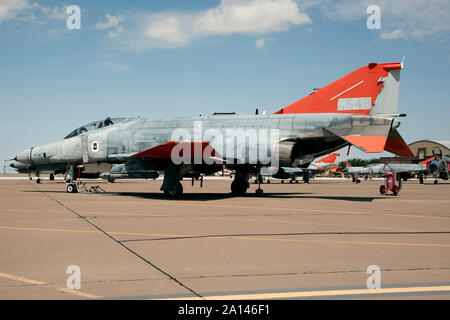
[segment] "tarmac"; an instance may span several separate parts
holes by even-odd
[[[119,180],[113,184],[98,180],[88,180],[88,186],[100,186],[99,193],[68,194],[64,182],[43,180],[42,184],[10,176],[0,178],[0,299],[252,299],[450,299],[450,182],[442,181],[436,186],[428,179],[423,186],[416,181],[404,182],[399,195],[381,195],[378,190],[383,181],[364,181],[357,185],[346,179],[313,179],[310,184],[282,184],[278,181],[262,185],[264,197],[255,196],[257,185],[253,184],[243,198],[230,196],[230,178],[205,179],[202,189],[198,180],[192,187],[190,179],[183,181],[184,193],[182,199],[166,200],[160,191],[161,180]],[[78,278],[80,282],[80,289],[71,287]]]

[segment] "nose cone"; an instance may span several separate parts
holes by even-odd
[[[27,167],[27,165],[22,163],[20,163],[16,161],[14,161],[14,162],[10,164],[10,168],[11,167],[17,170],[26,169]]]
[[[16,158],[16,161],[21,162],[19,163],[30,164],[31,162],[30,155],[31,149],[26,149],[18,154]]]

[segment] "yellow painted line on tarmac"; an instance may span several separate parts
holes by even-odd
[[[253,300],[276,299],[284,299],[307,298],[319,297],[336,296],[361,295],[388,294],[396,294],[419,293],[441,292],[450,291],[450,286],[431,286],[427,287],[411,287],[370,289],[329,290],[323,291],[307,291],[293,292],[271,293],[249,294],[231,295],[227,295],[205,296],[201,298],[197,297],[194,298],[190,297],[186,298],[166,299],[164,300]]]
[[[360,211],[348,211],[330,210],[312,209],[294,208],[272,207],[246,206],[231,205],[193,204],[186,203],[178,204],[173,202],[169,204],[171,206],[196,207],[208,207],[213,208],[236,209],[245,209],[268,210],[275,212],[277,211],[300,212],[312,212],[334,214],[370,215],[398,216],[398,217],[434,219],[450,219],[448,216],[438,216],[432,215],[428,216],[411,214],[394,214]],[[107,215],[130,216],[137,216],[166,217],[170,217],[170,215],[143,213],[129,213],[111,212],[88,211],[79,213],[83,215]],[[34,212],[57,213],[64,211],[62,208],[61,211],[53,211],[30,209],[31,210],[11,209],[0,209],[0,212]],[[168,206],[166,202],[163,203],[150,201],[151,205]]]
[[[77,289],[77,290],[70,289],[61,287],[55,287],[55,289],[64,293],[66,293],[79,296],[86,298],[93,299],[98,299],[103,298],[102,296],[98,296],[81,291]]]
[[[26,210],[28,209],[1,209],[0,207],[0,212],[10,212],[12,213],[16,212],[18,213],[23,212],[27,213],[28,212],[48,213],[60,213],[64,211],[63,207],[60,211],[43,209],[42,210],[32,209]]]
[[[103,234],[102,232],[95,230],[79,230],[57,229],[35,228],[16,227],[12,227],[0,226],[0,229],[9,230],[14,230],[37,231],[59,232],[78,233],[84,233]],[[166,234],[144,233],[121,232],[105,232],[109,234],[124,235],[149,236],[168,237],[195,237],[192,235],[178,235]]]
[[[107,212],[101,212],[88,211],[84,212],[78,212],[82,215],[111,215],[132,216],[140,216],[147,217],[145,216],[158,217],[167,217],[164,215],[151,214],[143,213],[129,213]],[[0,207],[0,212],[12,212],[12,213],[16,212],[33,213],[31,212],[44,213],[61,213],[65,211],[65,210],[66,209],[62,208],[58,211],[54,210],[48,210],[44,209],[40,210],[32,209],[27,210],[25,209],[1,209]]]
[[[245,209],[270,210],[275,212],[278,211],[301,212],[313,212],[333,214],[342,214],[365,215],[392,215],[390,214],[385,214],[376,212],[356,211],[348,211],[330,210],[312,209],[294,208],[272,207],[247,206],[231,205],[225,205],[199,204],[194,204],[184,203],[180,204],[174,203],[161,203],[152,201],[151,205],[171,206],[208,207],[214,208]],[[450,219],[450,217],[442,216],[428,216],[408,214],[402,214],[401,216],[407,217],[420,218],[429,218],[446,219]]]
[[[47,283],[42,281],[34,280],[9,274],[1,273],[0,272],[0,277],[3,278],[9,279],[22,282],[33,285],[46,285]]]
[[[329,226],[346,226],[342,224],[318,223],[320,222],[313,223],[315,222],[304,222],[285,220],[287,221],[273,220],[269,219],[271,220],[265,220],[262,222],[271,224],[272,223],[288,224],[290,225],[294,224],[299,225],[310,225]],[[212,216],[210,217],[204,217],[202,218],[230,221],[247,221],[254,222],[256,217],[251,219],[252,218],[237,218],[239,217],[233,218],[232,216],[228,217],[220,217]],[[260,216],[259,216],[256,218],[260,218]],[[262,221],[257,221],[260,222]]]
[[[431,247],[450,247],[450,244],[432,244],[410,243],[397,243],[385,242],[353,241],[344,241],[322,240],[318,240],[288,239],[266,238],[244,237],[235,237],[235,239],[245,240],[266,241],[294,242],[317,243],[345,244],[370,245],[378,245],[401,246],[408,246]]]
[[[373,201],[382,200],[383,202],[387,201],[404,202],[423,203],[432,203],[430,204],[439,203],[450,204],[450,200],[438,200],[440,199],[432,200],[428,200],[422,199],[424,200],[408,199],[376,199]]]
[[[32,285],[48,285],[48,283],[43,281],[34,280],[18,276],[12,275],[13,274],[0,273],[0,277],[21,282]],[[54,289],[62,292],[67,293],[74,295],[80,296],[86,298],[94,299],[103,298],[100,296],[98,296],[91,294],[78,290],[72,290],[65,288],[61,287],[53,286]]]
[[[9,230],[16,230],[35,231],[41,231],[60,232],[65,232],[84,233],[100,233],[102,232],[91,230],[76,230],[56,229],[36,228],[16,227],[10,227],[0,226],[0,229]]]
[[[269,238],[255,237],[247,236],[249,237],[235,236],[216,236],[213,235],[201,237],[204,239],[234,239],[243,240],[266,241],[291,242],[316,243],[341,244],[371,245],[407,246],[428,247],[450,247],[450,244],[444,244],[404,243],[382,242],[358,241],[345,241],[323,240],[292,239]],[[76,230],[54,229],[31,228],[13,227],[0,227],[0,229],[13,230],[43,231],[58,232],[85,233],[103,234],[102,232],[93,230]],[[173,237],[182,238],[187,238],[196,237],[196,235],[182,235],[166,234],[144,233],[120,232],[106,232],[109,234],[124,235],[147,236],[165,237],[169,238]]]
[[[402,214],[384,214],[382,215],[389,216],[397,216],[401,217],[418,218],[423,218],[440,219],[449,219],[450,217],[442,216],[424,216],[420,215]]]

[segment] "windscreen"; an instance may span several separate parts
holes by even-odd
[[[111,125],[121,123],[128,119],[126,118],[109,118],[109,117],[104,120],[96,121],[95,121],[82,126],[74,130],[63,139],[68,139],[90,131],[106,127]]]

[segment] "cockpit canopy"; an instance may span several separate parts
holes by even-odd
[[[111,125],[116,124],[123,122],[129,118],[111,118],[109,117],[104,120],[96,121],[95,121],[82,126],[76,129],[69,134],[63,139],[68,139],[90,131],[106,127]]]

